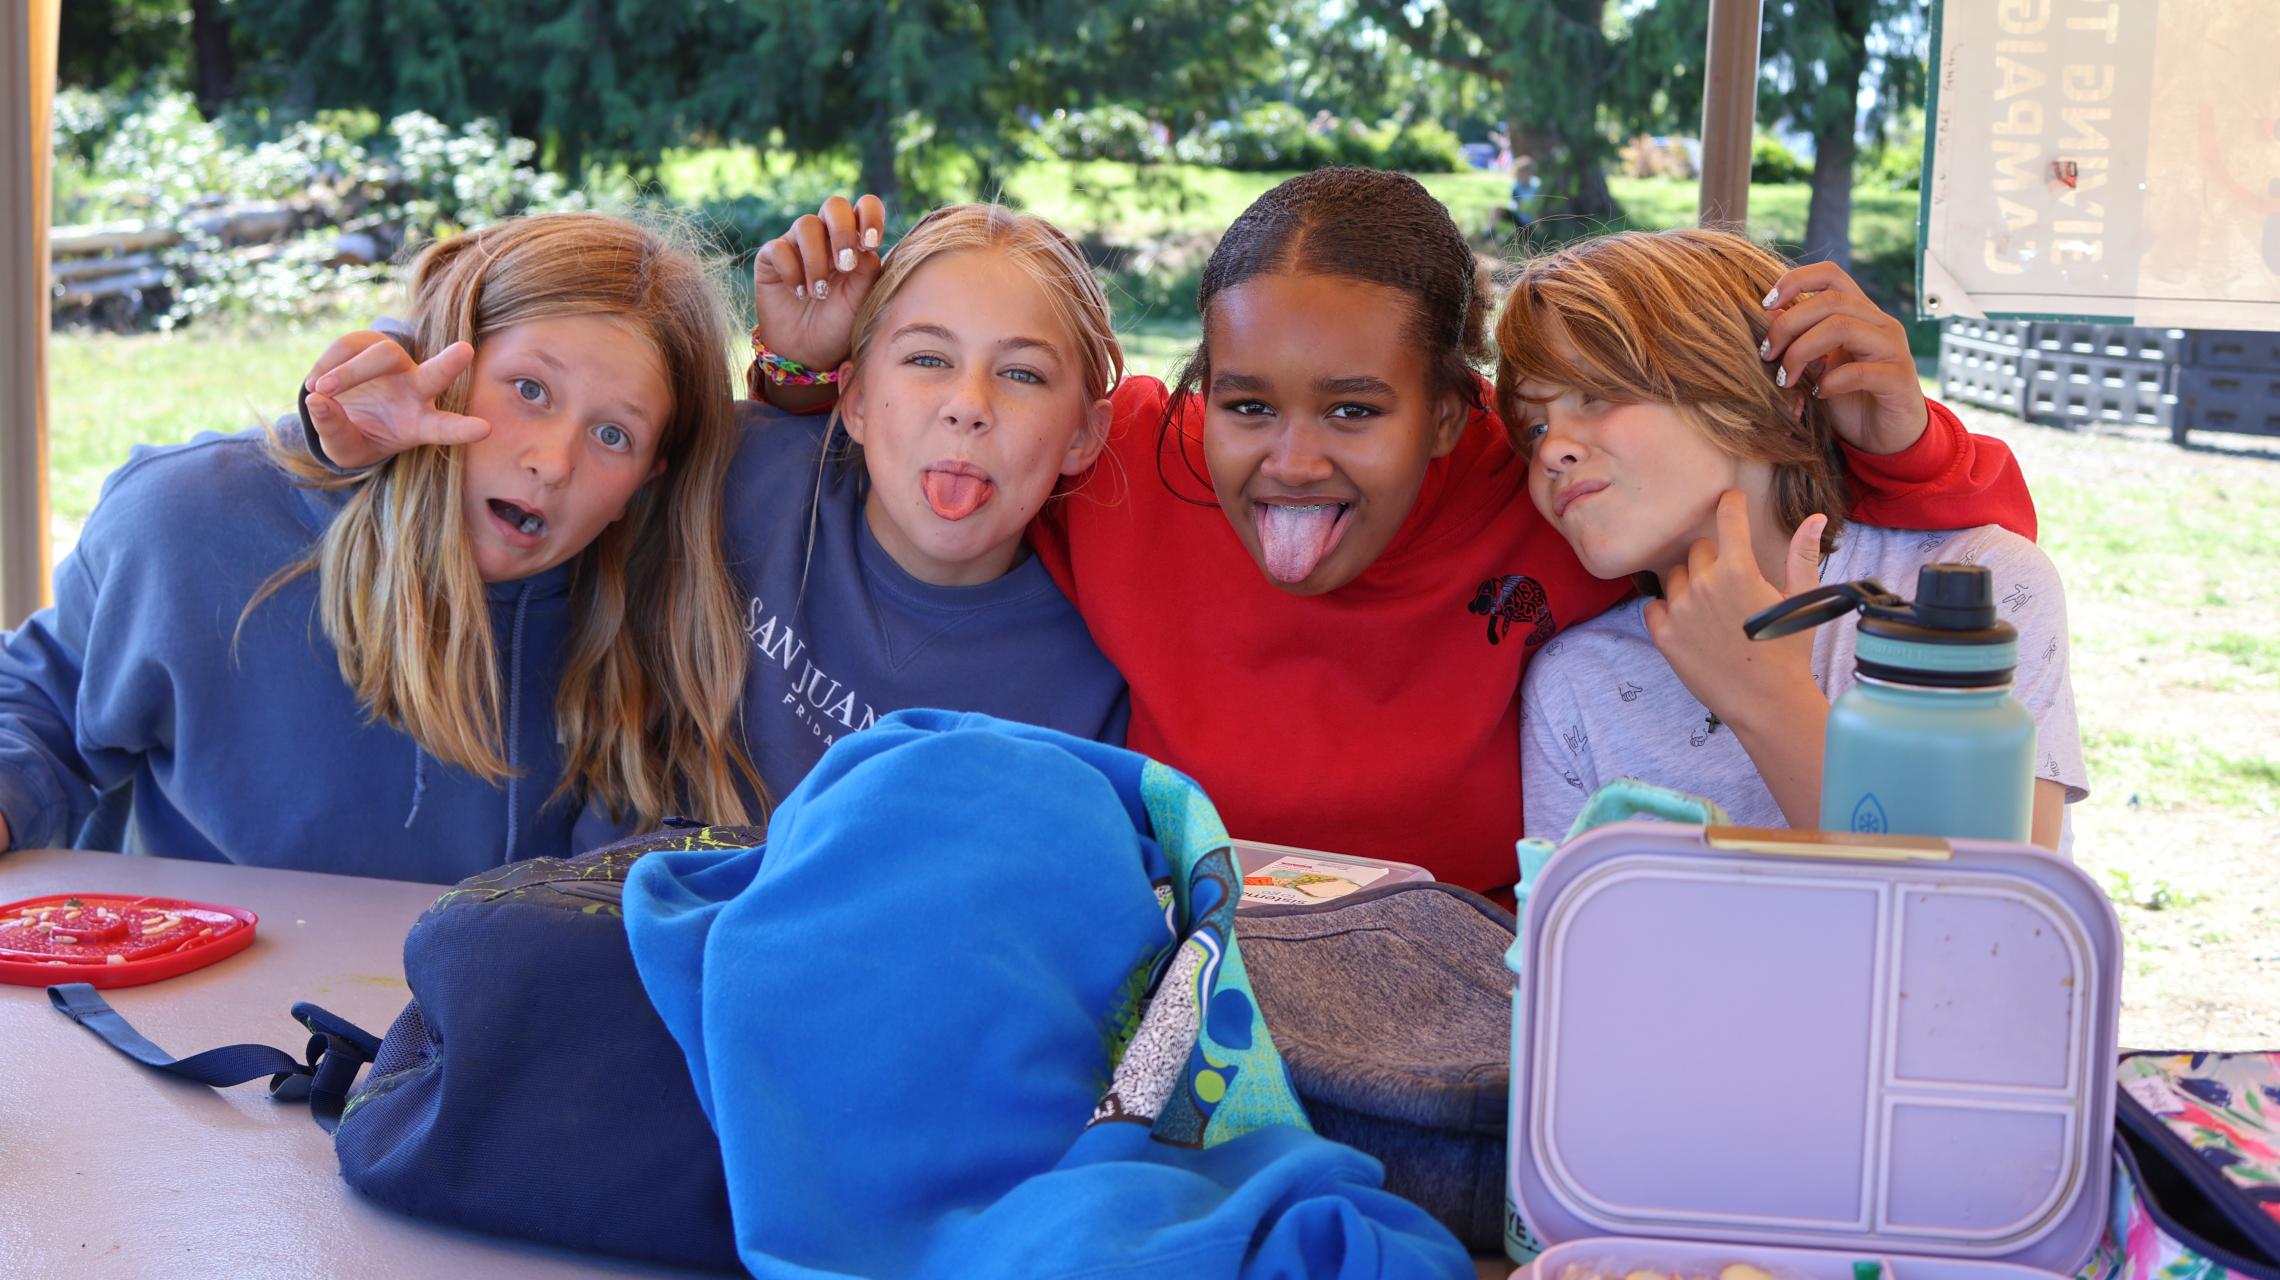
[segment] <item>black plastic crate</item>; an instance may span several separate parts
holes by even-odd
[[[2030,344],[2036,352],[2067,357],[2086,357],[2108,361],[2139,361],[2170,365],[2186,361],[2191,332],[2185,330],[2138,327],[2074,321],[2034,321]]]
[[[1997,344],[2017,349],[2028,345],[2035,322],[2016,320],[1995,320],[1958,317],[1944,321],[1943,337],[1954,336],[1977,342]]]
[[[2169,424],[2173,440],[2183,444],[2190,429],[2244,433],[2280,435],[2280,365],[2270,369],[2257,371],[2216,368],[2189,368],[2180,370],[2175,382],[2176,416]]]
[[[2025,386],[2021,363],[2024,353],[2021,347],[1960,336],[1952,329],[1942,333],[1938,371],[1941,398],[1945,401],[1967,403],[2020,417]]]
[[[2252,331],[2209,331],[2192,331],[2183,364],[2190,368],[2265,371],[2280,371],[2280,333]]]
[[[2178,404],[2173,366],[2148,361],[2051,352],[2037,349],[2023,353],[2020,364],[2025,385],[2023,418],[2040,424],[2076,427],[2093,423],[2148,425],[2176,429]]]

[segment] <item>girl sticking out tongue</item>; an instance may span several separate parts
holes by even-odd
[[[852,347],[844,347],[836,414],[868,479],[863,515],[880,546],[911,576],[934,586],[972,586],[997,580],[1026,557],[1022,535],[1065,478],[1087,471],[1105,441],[1110,409],[1105,393],[1121,369],[1113,342],[1088,341],[1073,320],[1069,288],[1094,285],[1071,248],[1067,265],[1036,247],[995,243],[987,206],[956,206],[930,215],[885,259],[873,283],[852,272],[844,287],[862,290],[854,306]],[[759,299],[767,341],[787,345],[801,338],[799,309],[785,306],[783,282],[762,281]],[[784,240],[764,251],[755,275],[767,274]],[[784,279],[805,279],[797,262]]]

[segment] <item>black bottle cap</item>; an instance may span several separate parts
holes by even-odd
[[[1949,563],[1921,565],[1913,608],[1916,624],[1939,631],[1981,631],[1993,628],[1998,624],[1991,573],[1985,566]]]

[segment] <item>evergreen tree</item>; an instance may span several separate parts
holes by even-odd
[[[1612,146],[1600,123],[1602,102],[1626,72],[1627,43],[1621,26],[1611,35],[1608,0],[1443,0],[1426,6],[1405,0],[1357,0],[1360,9],[1413,50],[1444,65],[1485,79],[1500,86],[1516,150],[1538,154],[1560,212],[1586,218],[1606,218],[1619,212],[1605,181],[1604,162]]]
[[[863,187],[894,201],[931,144],[950,143],[982,160],[986,188],[990,166],[1009,155],[1030,121],[1054,110],[1108,99],[1142,103],[1173,120],[1197,111],[1218,115],[1239,88],[1259,79],[1271,46],[1271,8],[1265,0],[1117,0],[1092,6],[1061,0],[893,0],[865,5],[835,0],[741,0],[747,34],[736,55],[718,62],[711,74],[747,95],[732,127],[751,136],[779,128],[792,149],[811,152],[845,144],[856,150]]]
[[[1814,138],[1815,154],[1804,255],[1807,260],[1829,260],[1851,269],[1850,223],[1855,164],[1861,127],[1876,136],[1903,105],[1918,100],[1923,92],[1928,25],[1925,0],[1766,0],[1758,109],[1761,122],[1787,119]],[[1861,102],[1865,82],[1873,75],[1875,91],[1864,120]]]
[[[723,55],[721,6],[664,0],[270,0],[259,28],[268,73],[282,83],[288,103],[299,108],[366,107],[389,115],[418,109],[454,125],[482,116],[505,120],[511,132],[541,143],[548,166],[575,179],[589,159],[618,159],[640,168],[664,149],[703,134],[705,124],[687,94]]]
[[[1835,261],[1849,269],[1851,197],[1861,132],[1878,137],[1905,106],[1922,100],[1929,0],[1764,0],[1756,118],[1764,125],[1787,123],[1814,138],[1815,156],[1803,259]],[[1689,48],[1697,65],[1708,34],[1704,6],[1672,1],[1639,15],[1665,57],[1639,59],[1648,68],[1678,67],[1660,79],[1658,105],[1641,95],[1658,90],[1650,82],[1636,81],[1621,87],[1614,96],[1653,130],[1698,128],[1701,82],[1699,69],[1677,66]],[[1873,87],[1865,113],[1862,107],[1865,86]]]

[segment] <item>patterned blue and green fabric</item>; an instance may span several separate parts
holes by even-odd
[[[763,849],[653,853],[632,870],[624,900],[635,961],[653,1003],[686,1056],[699,1100],[719,1137],[740,1258],[762,1276],[1217,1275],[1472,1276],[1466,1251],[1423,1211],[1383,1191],[1376,1161],[1311,1133],[1250,989],[1234,936],[1241,881],[1216,812],[1191,780],[1128,751],[983,716],[907,710],[837,743],[775,813]]]

